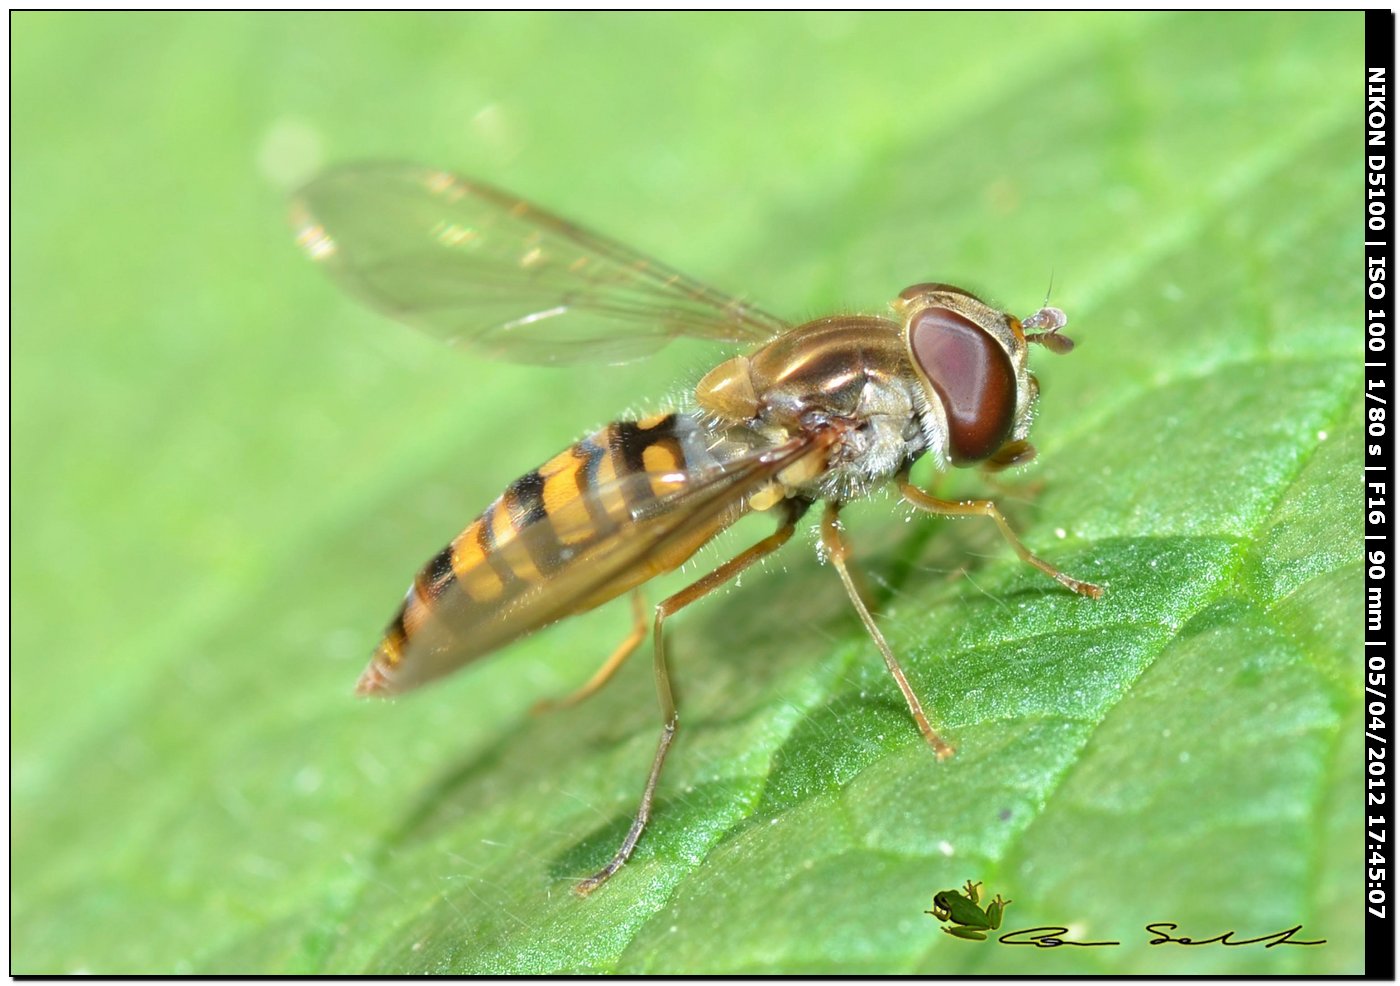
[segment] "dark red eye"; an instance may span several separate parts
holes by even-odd
[[[965,317],[944,307],[929,307],[911,318],[909,329],[910,350],[919,370],[926,376],[945,409],[949,432],[950,455],[954,464],[961,465],[984,460],[997,451],[1009,437],[1014,421],[1016,398],[1015,374],[1008,354],[990,334]]]

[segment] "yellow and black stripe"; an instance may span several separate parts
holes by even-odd
[[[358,686],[362,693],[399,691],[443,672],[434,669],[446,660],[432,660],[433,668],[413,669],[412,643],[430,617],[450,615],[452,627],[462,629],[451,641],[452,667],[487,653],[506,642],[485,628],[532,589],[546,588],[551,578],[594,545],[662,507],[662,498],[683,488],[687,475],[715,464],[700,424],[692,417],[670,413],[639,420],[613,422],[513,482],[500,497],[417,574]],[[636,577],[603,586],[588,597],[588,609],[651,577],[654,571],[638,571]]]

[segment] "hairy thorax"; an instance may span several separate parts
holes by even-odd
[[[696,398],[703,412],[736,443],[778,445],[797,435],[822,430],[836,433],[836,442],[827,452],[824,468],[809,477],[794,476],[790,493],[810,499],[850,500],[863,497],[928,448],[919,403],[909,384],[912,376],[898,326],[885,319],[868,316],[840,316],[809,322],[749,355],[736,357],[718,366],[697,385]]]

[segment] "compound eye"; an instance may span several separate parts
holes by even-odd
[[[1012,432],[1016,402],[1016,382],[1011,360],[1003,348],[989,333],[959,313],[936,305],[919,312],[909,322],[909,347],[917,368],[933,388],[945,411],[949,432],[950,455],[954,464],[962,465],[985,460],[1002,447]]]

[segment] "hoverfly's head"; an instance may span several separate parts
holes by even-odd
[[[1023,321],[990,306],[965,290],[947,284],[927,283],[906,288],[892,304],[900,322],[908,354],[923,397],[920,408],[921,425],[930,451],[938,458],[957,466],[980,464],[994,470],[1030,461],[1036,453],[1026,440],[1038,395],[1038,383],[1027,367],[1027,350],[1032,342],[1057,353],[1069,352],[1074,343],[1058,332],[1067,322],[1062,310],[1045,307]]]

